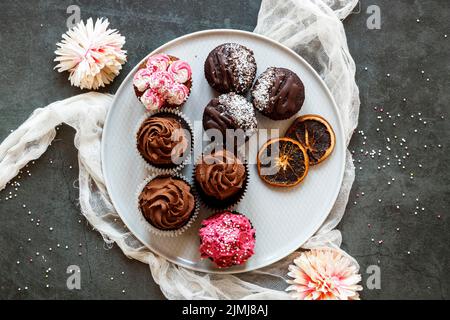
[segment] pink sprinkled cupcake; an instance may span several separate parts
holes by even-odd
[[[200,241],[201,241],[200,248],[201,257],[210,259],[220,268],[226,268],[245,263],[254,253],[255,241],[255,230],[247,217],[240,213],[228,211],[223,211],[212,216],[202,221],[202,226],[199,231]]]
[[[139,68],[134,76],[133,81],[134,90],[138,99],[139,99],[148,111],[155,111],[164,108],[178,108],[184,105],[190,94],[192,86],[192,71],[190,66],[187,62],[183,61],[176,57],[164,54],[158,54],[149,57]]]

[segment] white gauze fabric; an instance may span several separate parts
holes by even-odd
[[[76,130],[75,146],[79,151],[79,199],[82,213],[93,227],[100,232],[107,244],[116,243],[128,257],[148,264],[155,282],[159,284],[164,295],[170,299],[290,299],[289,295],[284,291],[287,286],[285,282],[288,266],[299,253],[294,253],[282,260],[268,267],[238,276],[205,274],[191,271],[176,265],[154,254],[135,238],[124,226],[110,200],[106,189],[101,167],[101,144],[102,130],[107,111],[114,96],[91,92],[53,103],[44,108],[36,109],[30,117],[16,130],[5,139],[0,146],[0,190],[4,189],[8,182],[16,176],[21,168],[31,161],[40,157],[51,143],[56,134],[55,127],[64,122]],[[255,32],[265,35],[286,45],[296,51],[310,63],[325,81],[337,102],[348,142],[357,124],[359,105],[358,89],[355,82],[355,66],[347,46],[345,32],[340,20],[346,17],[357,4],[357,0],[263,0],[259,14]],[[341,234],[335,228],[343,216],[354,177],[354,169],[351,156],[347,151],[346,168],[342,187],[334,207],[327,219],[315,235],[301,247],[307,249],[327,246],[339,248],[341,241]]]

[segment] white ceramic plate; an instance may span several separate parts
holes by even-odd
[[[136,98],[133,90],[132,81],[137,66],[133,69],[120,86],[106,120],[103,136],[102,151],[102,164],[107,187],[112,201],[122,219],[132,233],[143,243],[156,253],[181,266],[199,271],[219,273],[236,273],[257,269],[278,261],[298,248],[317,231],[329,213],[337,197],[343,178],[345,158],[345,150],[343,130],[336,105],[327,87],[310,65],[290,49],[265,37],[248,32],[232,30],[208,30],[187,35],[176,39],[162,46],[150,54],[166,52],[187,61],[193,68],[193,89],[190,97],[182,110],[195,124],[194,136],[197,155],[201,148],[202,127],[201,122],[203,110],[209,100],[218,95],[209,86],[204,76],[204,62],[209,52],[218,45],[227,42],[237,42],[254,50],[258,68],[258,75],[270,66],[286,67],[297,73],[305,84],[306,98],[300,114],[312,113],[321,115],[329,121],[335,131],[336,137],[335,149],[329,158],[318,166],[311,168],[306,178],[298,187],[284,190],[272,188],[262,182],[257,173],[256,165],[250,165],[250,183],[245,197],[236,208],[250,218],[256,230],[256,253],[246,264],[228,269],[218,269],[208,260],[201,260],[198,250],[199,242],[197,235],[201,220],[210,215],[208,211],[202,209],[197,220],[189,230],[177,238],[160,237],[150,234],[138,218],[140,214],[135,205],[135,194],[137,186],[143,181],[148,174],[134,150],[135,139],[133,130],[144,113],[144,108]],[[258,115],[258,128],[279,128],[282,134],[294,118],[284,121],[273,121]],[[188,166],[181,172],[191,179],[192,173],[192,166]],[[257,151],[255,147],[249,156],[254,161]],[[261,146],[266,141],[258,141]]]

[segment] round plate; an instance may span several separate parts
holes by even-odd
[[[202,220],[212,214],[205,209],[201,209],[198,219],[187,232],[176,238],[162,237],[150,234],[139,218],[140,213],[136,206],[136,188],[148,175],[140,158],[135,154],[135,140],[134,131],[145,110],[135,96],[132,82],[137,66],[133,69],[120,86],[107,117],[103,134],[102,149],[102,164],[107,188],[112,201],[120,216],[131,232],[144,244],[156,253],[181,266],[203,272],[224,273],[235,273],[249,271],[269,265],[281,259],[297,249],[316,232],[328,215],[337,197],[343,178],[345,159],[345,148],[343,131],[337,107],[327,87],[309,64],[290,49],[265,37],[253,33],[234,30],[208,30],[187,35],[176,39],[160,47],[150,54],[165,53],[176,56],[188,62],[193,70],[193,88],[189,99],[182,110],[194,124],[195,155],[201,152],[202,125],[201,121],[204,107],[217,93],[210,88],[204,76],[204,62],[209,52],[218,45],[228,42],[236,42],[251,48],[254,52],[258,68],[258,75],[270,66],[286,67],[297,73],[305,84],[306,99],[300,114],[314,113],[322,116],[329,121],[335,131],[336,141],[335,149],[328,159],[319,165],[311,168],[305,180],[295,188],[285,189],[274,188],[267,185],[259,178],[255,163],[258,149],[268,138],[262,138],[251,150],[249,158],[253,164],[249,166],[250,174],[250,182],[245,196],[235,209],[248,216],[256,229],[256,244],[255,253],[246,264],[226,269],[218,269],[207,259],[200,259],[198,231]],[[282,135],[295,117],[285,121],[273,121],[258,114],[258,128],[279,128]],[[183,168],[182,173],[190,179],[192,175],[192,165]]]

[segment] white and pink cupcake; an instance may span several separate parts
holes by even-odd
[[[190,66],[187,62],[183,61],[176,57],[164,54],[158,54],[149,57],[140,67],[134,76],[133,80],[133,84],[136,95],[148,111],[156,111],[162,108],[180,108],[187,100],[190,94],[192,86],[192,70]]]

